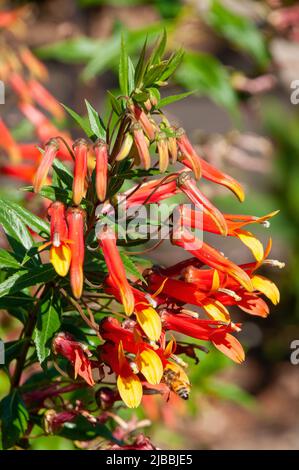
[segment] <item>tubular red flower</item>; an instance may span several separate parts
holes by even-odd
[[[172,238],[172,243],[185,249],[204,263],[222,272],[229,274],[241,284],[247,291],[252,291],[253,287],[249,276],[244,270],[220,254],[217,250],[192,236],[192,235],[185,227],[181,227],[175,231]],[[190,241],[193,237],[192,247],[190,247]]]
[[[73,184],[73,200],[74,204],[78,205],[80,204],[85,193],[85,186],[87,171],[87,164],[88,144],[84,139],[80,139],[75,142],[73,146],[75,157],[74,175]]]
[[[184,164],[193,170],[194,175],[197,180],[201,177],[201,163],[194,149],[186,135],[185,131],[181,128],[176,132],[177,139],[177,143],[181,153]]]
[[[219,231],[222,235],[226,235],[228,230],[226,222],[224,217],[222,213],[205,197],[197,187],[195,182],[191,177],[190,173],[184,172],[180,174],[178,180],[178,184],[180,188],[188,197],[192,201],[194,205],[200,208],[205,208],[211,218],[217,226]]]
[[[116,244],[116,237],[114,232],[111,228],[107,227],[100,232],[99,244],[102,250],[111,280],[114,287],[117,288],[120,294],[125,311],[127,315],[131,315],[133,313],[135,301],[132,289],[126,277],[126,273]]]
[[[83,269],[85,249],[84,242],[84,227],[85,213],[82,209],[78,208],[69,208],[67,212],[67,220],[69,231],[69,238],[71,242],[70,246],[71,252],[70,279],[70,283],[74,297],[79,298],[81,297],[83,289],[84,276]]]
[[[53,339],[53,349],[56,354],[59,354],[66,358],[73,365],[75,374],[75,379],[79,374],[90,386],[94,386],[94,380],[92,376],[91,366],[91,362],[88,358],[88,352],[87,348],[83,348],[82,344],[74,340],[74,338],[68,333],[60,333]]]
[[[107,186],[108,164],[108,152],[107,145],[104,141],[100,140],[94,145],[94,150],[96,158],[96,166],[95,170],[96,174],[96,191],[98,199],[102,202],[106,199]]]
[[[45,183],[49,171],[57,154],[59,146],[57,139],[52,139],[45,145],[45,151],[35,176],[33,185],[34,189],[34,192],[38,193],[41,189]]]
[[[120,200],[125,199],[127,207],[131,207],[136,205],[149,204],[155,203],[171,197],[175,195],[178,191],[175,179],[168,181],[169,180],[155,179],[157,180],[152,180],[132,188],[122,193]]]
[[[190,316],[182,314],[171,314],[165,311],[162,316],[165,328],[205,341],[210,341],[222,352],[236,362],[239,363],[243,361],[245,357],[243,349],[241,345],[235,337],[229,334],[234,329],[229,325],[223,326],[220,322],[209,320],[205,320],[190,318]]]

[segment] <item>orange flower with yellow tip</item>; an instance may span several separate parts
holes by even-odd
[[[133,133],[134,141],[135,146],[136,146],[140,160],[145,170],[149,169],[151,165],[151,160],[147,141],[142,129],[141,125],[137,123],[135,123],[132,127],[131,129]]]
[[[70,241],[68,238],[68,228],[66,220],[65,205],[57,200],[49,206],[48,213],[51,221],[50,228],[50,241],[42,245],[39,249],[40,251],[50,245],[51,245],[50,252],[50,261],[58,275],[65,277],[69,271],[71,260],[71,254]]]
[[[74,204],[78,205],[81,203],[82,199],[85,194],[85,187],[87,171],[88,144],[84,139],[80,139],[75,142],[73,146],[75,158],[74,174],[73,185],[73,200]]]
[[[69,238],[71,242],[70,246],[71,250],[70,281],[71,286],[74,297],[78,299],[82,296],[84,277],[83,268],[85,251],[84,238],[84,234],[85,212],[80,208],[73,207],[68,209],[67,214],[67,222],[69,230]]]
[[[102,250],[109,274],[110,281],[113,287],[118,290],[126,314],[130,315],[133,313],[135,302],[133,291],[127,279],[125,269],[121,257],[117,248],[115,231],[108,227],[104,227],[98,236],[99,244]]]
[[[141,335],[122,327],[116,319],[108,317],[100,324],[100,331],[102,338],[106,340],[106,343],[100,347],[101,355],[102,360],[111,367],[112,371],[117,375],[117,386],[121,397],[128,407],[133,408],[139,406],[142,398],[142,385],[138,374],[141,374],[149,384],[156,385],[161,381],[163,373],[163,367],[162,362],[158,354],[147,344],[143,342]]]
[[[106,197],[107,188],[108,166],[108,150],[107,145],[103,140],[98,140],[94,146],[94,150],[96,158],[95,170],[96,188],[96,193],[99,201],[103,202]]]
[[[131,288],[133,292],[135,301],[134,312],[136,316],[136,320],[143,331],[150,340],[155,342],[159,340],[161,335],[162,327],[161,323],[161,319],[154,307],[155,304],[154,299],[154,295],[145,294],[145,293],[133,287]],[[119,291],[113,285],[112,279],[108,276],[106,279],[106,284],[109,286],[106,290],[107,293],[113,294],[116,299],[120,302],[122,302],[121,296]]]

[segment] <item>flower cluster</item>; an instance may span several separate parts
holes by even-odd
[[[184,130],[171,124],[161,109],[159,87],[164,85],[179,61],[180,52],[167,59],[161,59],[162,47],[160,41],[147,62],[143,56],[135,71],[133,88],[124,76],[133,72],[121,68],[120,79],[123,96],[111,98],[112,112],[106,127],[97,113],[89,104],[90,128],[88,134],[89,140],[81,139],[66,144],[65,139],[54,134],[47,142],[34,178],[32,190],[53,200],[47,211],[50,219],[50,240],[42,241],[39,252],[50,247],[50,260],[58,276],[57,291],[78,311],[87,325],[95,331],[99,341],[98,348],[89,350],[67,333],[60,332],[53,340],[53,353],[67,359],[74,368],[75,377],[80,376],[92,387],[106,376],[114,373],[116,380],[109,378],[110,387],[116,386],[102,406],[109,407],[120,397],[128,407],[136,407],[141,403],[143,393],[175,393],[185,400],[189,397],[190,383],[186,370],[187,365],[179,356],[183,353],[195,357],[194,346],[186,347],[173,337],[176,333],[210,343],[238,364],[244,360],[244,350],[235,336],[241,329],[241,324],[232,320],[228,307],[235,306],[252,315],[266,317],[270,311],[263,296],[278,304],[279,292],[274,283],[256,272],[264,263],[280,266],[277,261],[268,259],[271,243],[265,248],[248,227],[255,223],[267,226],[274,213],[261,217],[242,215],[223,214],[204,194],[201,189],[203,179],[228,188],[243,202],[244,196],[242,186],[234,179],[211,165],[197,153]],[[179,203],[175,209],[179,217],[171,218],[170,239],[175,253],[184,253],[185,260],[166,267],[155,264],[144,270],[130,258],[130,243],[119,239],[117,223],[113,225],[106,221],[107,215],[125,201],[126,210],[143,206],[158,205],[177,195],[187,198],[193,209]],[[236,237],[251,251],[255,261],[238,265],[194,233],[194,229],[224,237]],[[57,157],[61,157],[61,152],[68,152],[68,160],[73,161],[73,172],[61,163],[57,172]],[[52,166],[56,179],[48,186]],[[202,217],[198,227],[197,210],[201,211]],[[127,183],[137,179],[137,184],[128,188]],[[123,55],[121,67],[129,60]],[[95,230],[100,219],[102,230]],[[116,124],[112,127],[112,116],[116,117]]]

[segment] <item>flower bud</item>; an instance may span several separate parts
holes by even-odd
[[[150,156],[148,145],[146,141],[146,139],[140,124],[135,123],[132,127],[134,139],[134,142],[136,146],[140,160],[144,168],[147,170],[149,169],[151,165],[151,161]]]
[[[45,145],[45,151],[35,176],[33,185],[35,194],[39,192],[45,183],[50,167],[51,167],[56,156],[59,148],[59,144],[57,139],[52,139]]]
[[[169,155],[167,138],[165,133],[161,132],[158,137],[157,144],[158,151],[159,155],[159,168],[161,172],[162,173],[163,173],[167,170],[169,162]]]
[[[85,193],[85,186],[87,171],[87,164],[88,144],[84,139],[80,139],[75,142],[73,146],[75,157],[74,175],[73,186],[73,200],[74,204],[78,205],[80,204]]]
[[[132,147],[133,142],[133,138],[131,134],[128,132],[125,136],[122,143],[121,147],[116,157],[116,161],[120,161],[126,158],[129,154]]]
[[[84,224],[85,214],[83,210],[79,208],[69,208],[67,212],[67,221],[69,229],[69,238],[71,242],[70,246],[71,252],[70,281],[73,294],[75,298],[80,298],[82,294],[84,277],[83,270],[85,248],[84,245]]]
[[[96,175],[96,191],[98,199],[102,202],[106,199],[107,186],[108,164],[108,152],[107,145],[103,140],[98,140],[95,145],[94,149],[96,157],[96,165],[95,169]]]

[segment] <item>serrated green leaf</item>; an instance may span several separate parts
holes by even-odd
[[[85,99],[85,103],[87,108],[90,127],[92,131],[96,137],[102,139],[106,140],[106,131],[104,126],[100,118],[98,113],[89,102]]]
[[[122,112],[122,109],[120,101],[116,99],[116,97],[109,91],[107,91],[107,93],[109,96],[110,101],[112,108],[118,116],[120,116]]]
[[[45,360],[50,355],[51,349],[51,345],[50,343],[54,335],[60,327],[60,316],[61,306],[59,298],[55,296],[53,290],[43,301],[40,305],[37,324],[34,331],[33,336],[39,362],[42,364]]]
[[[6,295],[11,295],[22,290],[23,289],[34,285],[53,280],[56,276],[55,270],[51,264],[45,264],[39,266],[33,267],[29,269],[19,271],[10,276],[4,281],[0,283],[0,298]]]
[[[206,19],[209,25],[216,31],[230,41],[240,49],[246,51],[253,57],[254,57],[261,66],[266,66],[269,61],[269,54],[267,50],[266,43],[262,35],[258,29],[254,24],[252,20],[238,14],[229,9],[218,0],[212,0],[210,8],[207,9],[206,14]]]
[[[163,34],[158,39],[156,44],[153,50],[149,60],[149,64],[155,64],[159,62],[164,54],[167,42],[167,32],[165,28],[164,27]]]
[[[135,81],[136,87],[140,87],[138,86],[142,83],[144,74],[146,69],[146,64],[145,57],[147,45],[147,40],[148,42],[147,36],[144,42],[143,47],[140,54],[138,62],[136,66],[135,73]]]
[[[122,94],[126,96],[129,94],[128,89],[128,55],[126,47],[125,40],[123,35],[122,33],[121,40],[120,56],[119,69],[119,86]]]
[[[1,401],[0,406],[1,425],[2,433],[2,444],[4,449],[8,449],[14,446],[22,435],[24,434],[26,430],[29,417],[28,412],[22,399],[18,391],[14,390]]]
[[[88,137],[92,136],[93,135],[93,131],[91,130],[90,126],[87,121],[76,112],[67,106],[62,103],[61,102],[62,105],[65,109],[79,126],[80,126]]]
[[[72,191],[65,188],[61,188],[53,186],[43,186],[43,188],[39,191],[39,195],[48,199],[55,201],[57,200],[62,202],[66,204],[71,204],[72,202]],[[30,192],[34,192],[33,187],[30,186],[22,188],[23,191]]]
[[[12,201],[0,199],[0,206],[9,208],[13,210],[18,218],[27,226],[38,234],[42,236],[49,235],[50,231],[50,226],[48,222],[40,218],[25,208],[16,203]]]
[[[168,80],[173,73],[178,69],[181,64],[182,61],[185,54],[185,53],[183,49],[179,49],[178,51],[174,52],[168,61],[168,64],[160,78],[161,82]]]
[[[133,63],[130,57],[128,57],[128,95],[130,96],[134,90],[135,88],[135,68]]]
[[[23,222],[16,214],[14,210],[5,203],[0,205],[0,222],[7,236],[9,243],[18,259],[22,260],[26,254],[33,246],[33,242],[28,230]],[[36,258],[33,262],[37,262]]]
[[[126,271],[128,275],[129,274],[130,274],[134,276],[141,281],[146,284],[146,281],[142,275],[139,271],[135,264],[130,257],[121,251],[120,250],[120,255]]]
[[[168,105],[181,100],[191,95],[192,94],[194,94],[194,91],[189,91],[191,92],[187,92],[175,95],[170,96],[163,98],[159,101],[158,107],[161,108],[162,108]]]
[[[143,79],[143,84],[145,87],[149,87],[153,86],[156,82],[162,81],[161,76],[162,78],[168,66],[168,62],[163,62],[158,64],[157,64],[150,67],[145,74],[144,78]]]
[[[20,269],[20,264],[18,260],[9,252],[3,249],[0,249],[0,267],[1,269],[5,268],[14,269]]]

